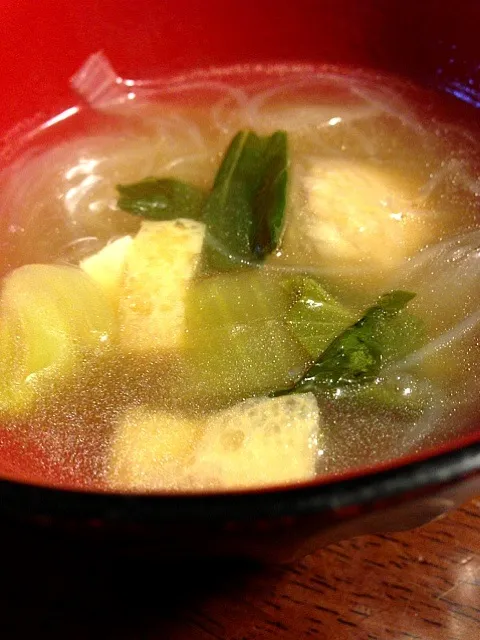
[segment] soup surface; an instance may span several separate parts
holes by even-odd
[[[1,475],[48,484],[123,491],[213,490],[297,482],[401,456],[468,431],[478,413],[479,357],[480,162],[477,113],[471,108],[392,78],[343,69],[282,66],[200,71],[167,81],[138,82],[117,78],[103,57],[94,55],[72,80],[82,102],[4,144],[0,182],[0,344]]]

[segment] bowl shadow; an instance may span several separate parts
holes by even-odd
[[[31,538],[31,532],[17,533],[14,542],[9,534],[1,536],[4,550],[0,584],[0,637],[4,640],[21,640],[28,638],[70,639],[74,640],[114,638],[118,640],[138,638],[177,638],[192,637],[201,630],[209,637],[224,638],[222,630],[216,622],[205,617],[201,610],[203,602],[219,596],[240,600],[248,585],[260,572],[261,566],[253,561],[232,558],[212,559],[193,559],[170,562],[141,553],[141,546],[135,554],[104,546],[72,543],[71,539],[41,539],[37,545]]]

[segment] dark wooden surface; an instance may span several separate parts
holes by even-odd
[[[480,640],[480,498],[440,519],[409,533],[367,536],[332,545],[288,567],[259,567],[246,564],[201,563],[167,567],[161,562],[81,552],[70,557],[60,546],[53,557],[39,556],[34,545],[24,548],[4,548],[0,571],[0,639],[5,640],[22,638],[132,640],[252,640],[312,638],[330,640]]]

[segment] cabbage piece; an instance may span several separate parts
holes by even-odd
[[[0,342],[1,346],[0,369],[0,411],[15,413],[25,411],[32,407],[38,399],[73,375],[78,370],[88,353],[94,355],[105,349],[114,337],[116,329],[113,308],[93,281],[80,269],[61,265],[31,264],[16,269],[5,278],[0,295]]]
[[[285,283],[287,287],[292,289],[295,299],[292,306],[287,313],[286,320],[293,333],[306,349],[312,358],[316,359],[334,338],[341,333],[356,320],[358,316],[345,306],[336,298],[329,293],[314,277],[307,276],[295,276]]]
[[[254,269],[228,274],[223,274],[204,279],[193,284],[187,296],[186,319],[186,359],[188,358],[185,393],[207,400],[213,398],[222,399],[243,398],[251,395],[264,393],[294,381],[309,360],[308,354],[287,326],[284,318],[292,300],[290,292],[283,286],[283,275],[263,269]]]

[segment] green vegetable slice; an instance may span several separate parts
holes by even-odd
[[[352,384],[365,384],[377,379],[383,363],[385,346],[381,337],[386,335],[386,325],[392,322],[416,294],[404,291],[393,291],[380,297],[377,304],[368,309],[362,318],[335,338],[327,348],[306,372],[292,387],[275,392],[271,395],[282,395],[288,393],[302,393],[312,391],[317,391],[319,387],[339,387]]]
[[[186,317],[187,332],[186,336],[189,372],[183,393],[187,396],[199,398],[203,403],[218,400],[219,404],[232,398],[239,399],[258,394],[264,394],[280,386],[293,383],[308,362],[308,355],[285,324],[283,318],[291,302],[291,297],[282,285],[278,273],[270,273],[267,268],[219,274],[200,280],[191,286],[187,296]]]
[[[314,278],[308,275],[293,277],[286,282],[285,286],[293,291],[294,303],[287,313],[286,320],[294,335],[303,345],[313,359],[317,359],[335,337],[352,324],[357,316],[326,291],[322,285]]]
[[[174,179],[162,179],[150,177],[139,182],[126,185],[116,185],[120,196],[117,203],[119,208],[124,211],[150,219],[157,220],[170,220],[178,218],[200,219],[206,198],[206,194],[202,189]]]
[[[5,278],[0,295],[0,411],[14,414],[27,411],[39,397],[43,397],[56,384],[75,372],[88,352],[96,353],[108,346],[116,330],[114,313],[110,305],[93,281],[80,269],[58,265],[31,264],[16,269]]]
[[[226,152],[216,177],[213,189],[205,205],[203,220],[207,226],[207,237],[204,266],[207,271],[221,271],[237,268],[239,264],[259,260],[276,248],[282,234],[286,201],[288,160],[287,153],[287,137],[285,132],[278,131],[269,137],[260,137],[251,131],[241,131],[235,136]]]

